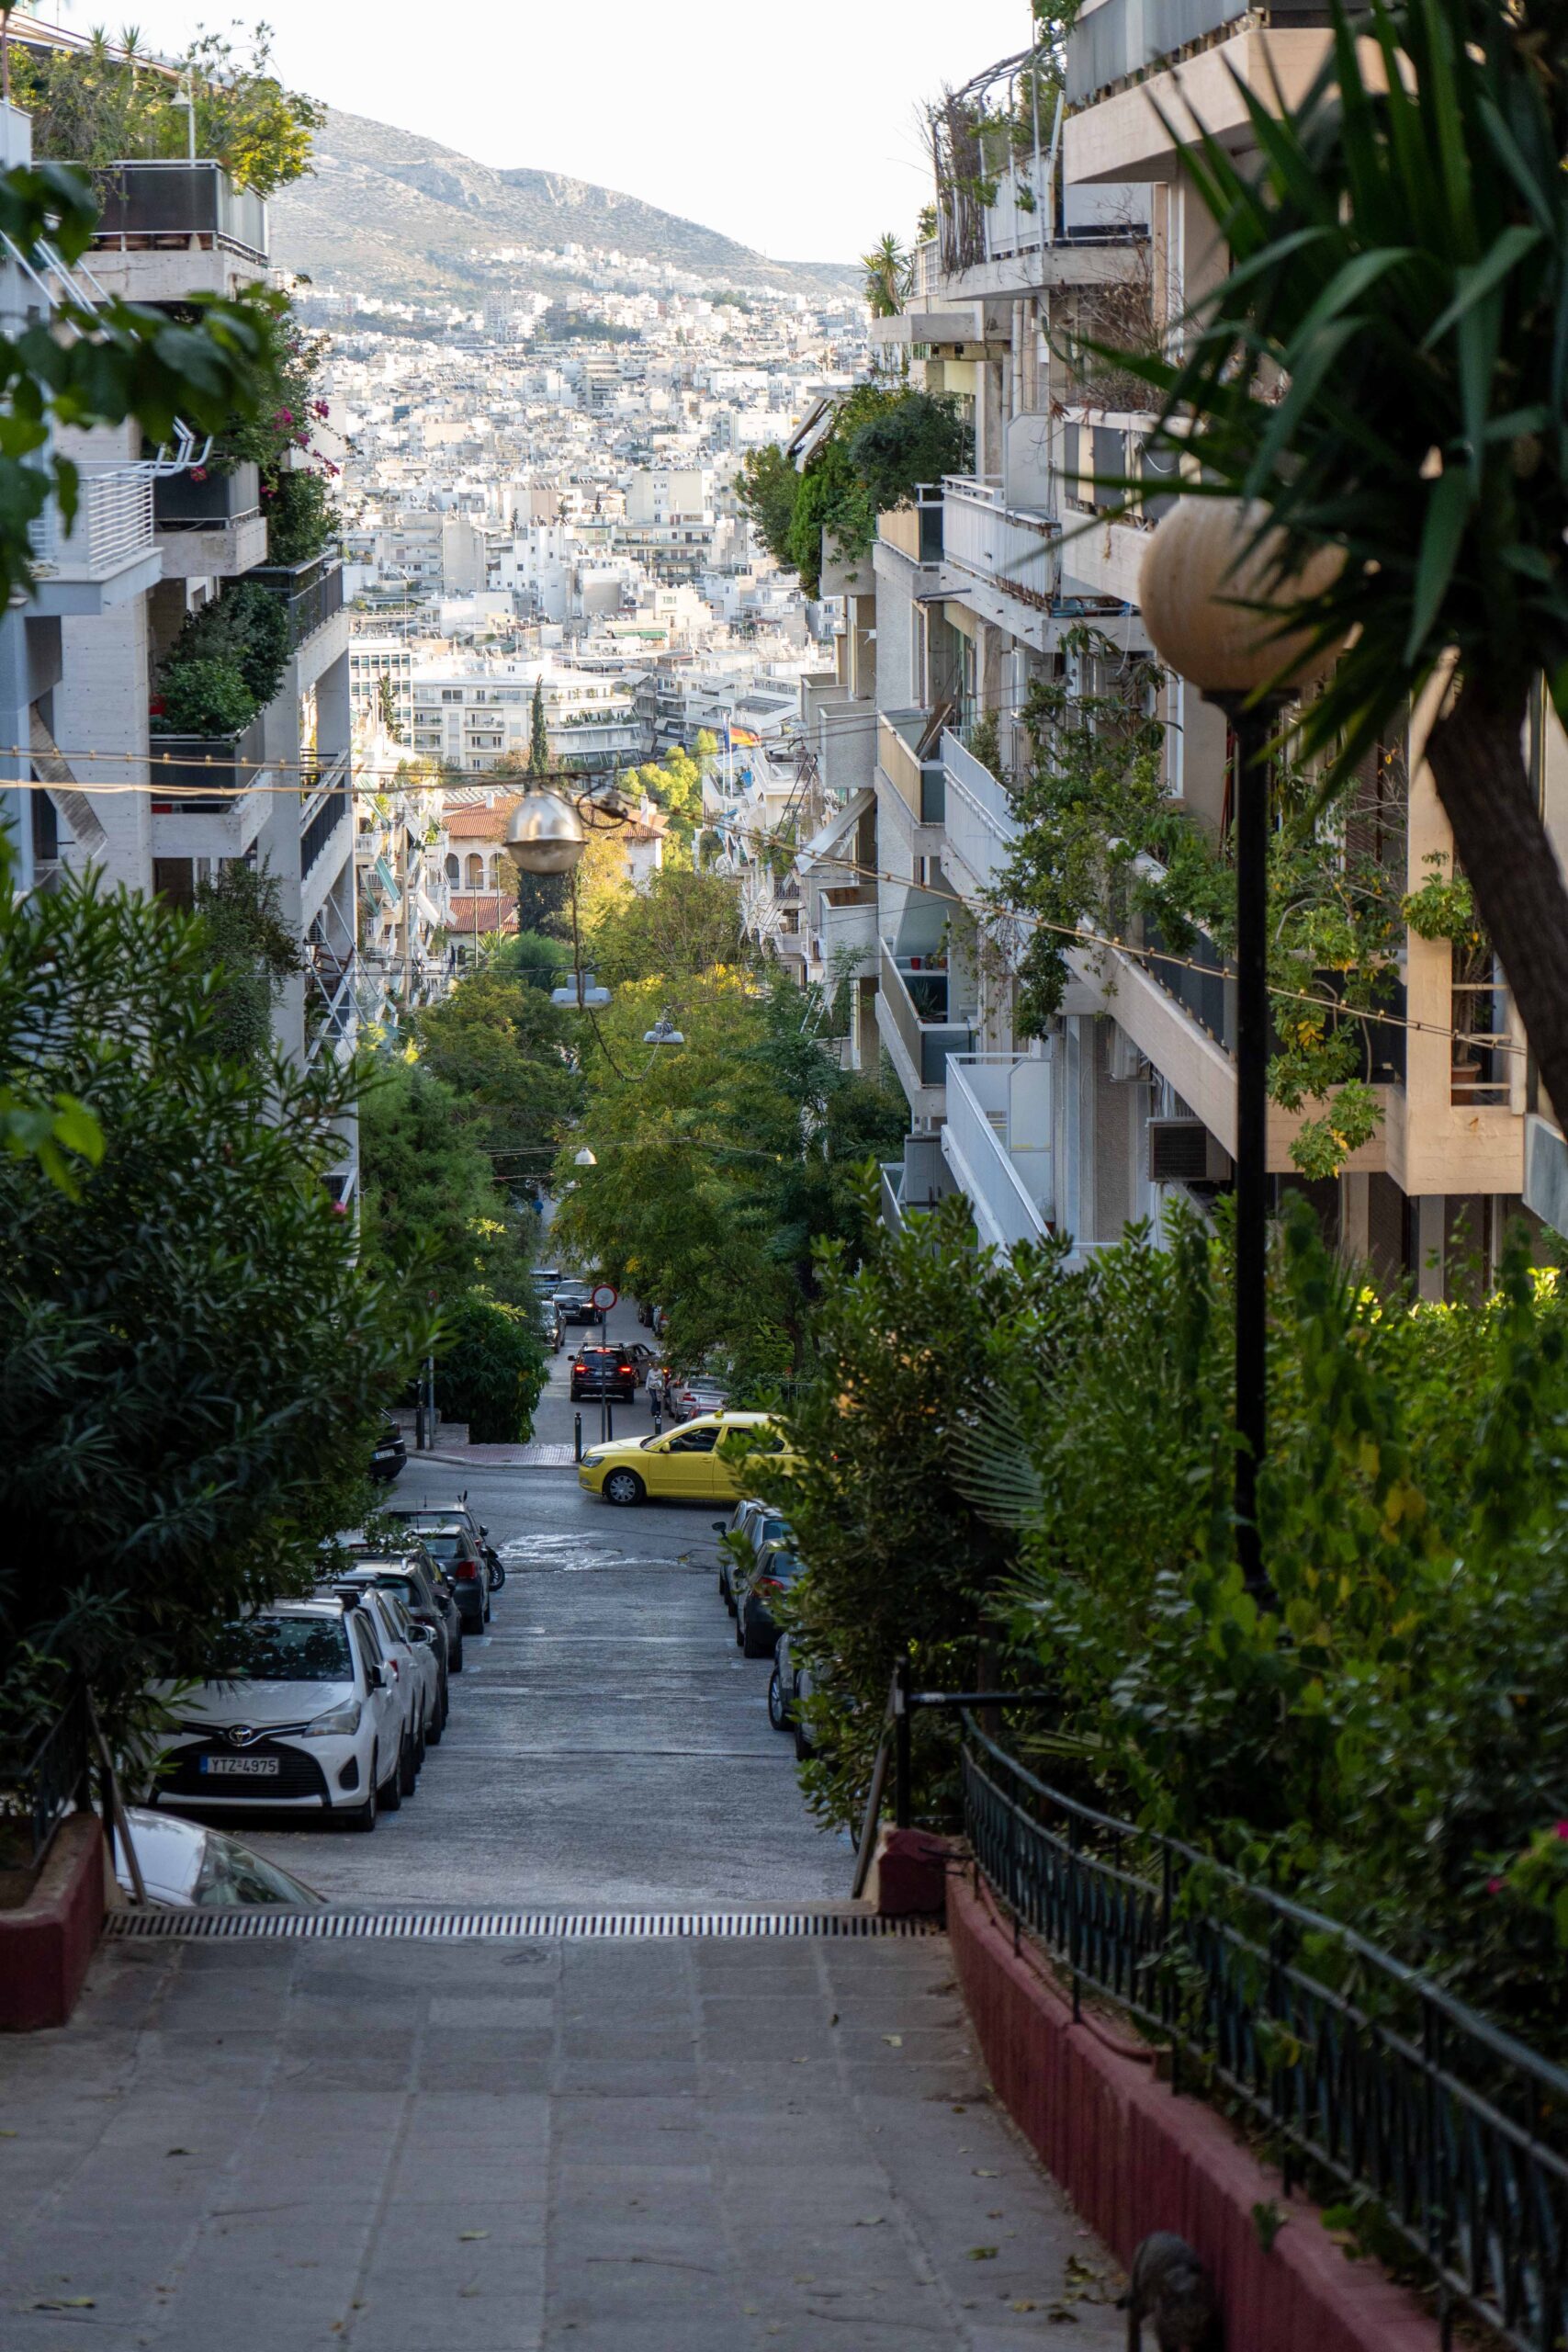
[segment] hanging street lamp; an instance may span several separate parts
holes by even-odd
[[[1344,561],[1340,550],[1325,547],[1293,573],[1282,570],[1282,540],[1260,503],[1189,495],[1181,499],[1158,526],[1144,559],[1140,584],[1141,614],[1157,657],[1224,713],[1235,745],[1232,814],[1237,903],[1235,954],[1236,1035],[1235,1346],[1235,1543],[1246,1588],[1263,1607],[1276,1600],[1264,1564],[1257,1509],[1258,1479],[1266,1446],[1267,1080],[1271,1030],[1268,980],[1268,848],[1271,823],[1269,749],[1285,701],[1324,674],[1338,651],[1313,626],[1284,627],[1286,617],[1331,588]]]

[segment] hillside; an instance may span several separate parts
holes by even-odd
[[[496,171],[415,134],[335,109],[315,139],[316,172],[272,201],[273,261],[321,281],[351,281],[367,293],[404,298],[470,300],[495,278],[469,257],[473,250],[523,245],[558,250],[570,243],[671,262],[679,269],[735,288],[766,285],[804,292],[855,288],[858,275],[850,266],[777,263],[719,233],[626,195],[565,175],[525,168]],[[555,292],[574,281],[570,266],[557,270],[524,264],[508,270],[510,281]]]

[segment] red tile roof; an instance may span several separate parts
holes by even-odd
[[[499,933],[506,934],[514,933],[518,927],[518,910],[516,898],[513,894],[491,893],[464,894],[454,892],[450,899],[451,919],[447,928],[448,937],[467,933],[471,937],[476,929],[482,935]]]
[[[493,805],[447,803],[446,810],[446,829],[450,840],[501,841],[512,813],[521,797],[521,793],[499,797]]]

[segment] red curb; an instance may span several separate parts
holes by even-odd
[[[1075,2023],[1070,2004],[1036,1952],[1014,1952],[1011,1939],[969,1877],[953,1872],[947,1888],[947,1925],[960,1983],[995,2089],[1053,2176],[1125,2267],[1142,2238],[1156,2229],[1175,2231],[1193,2245],[1215,2277],[1224,2317],[1226,2352],[1438,2352],[1438,2328],[1408,2294],[1367,2262],[1349,2263],[1304,2197],[1283,2198],[1280,2177],[1258,2162],[1214,2111],[1156,2079],[1147,2062],[1124,2055],[1088,2019]],[[1267,2253],[1252,2219],[1254,2206],[1271,2202],[1288,2216]]]
[[[105,1845],[98,1819],[89,1812],[68,1815],[56,1831],[32,1894],[19,1908],[0,1914],[0,2030],[20,2032],[66,2024],[80,1993],[105,1915]]]

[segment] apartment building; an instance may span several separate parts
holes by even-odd
[[[306,948],[306,972],[285,986],[274,1017],[278,1044],[298,1058],[352,1049],[355,1012],[340,973],[352,963],[355,933],[348,630],[335,552],[294,566],[271,563],[254,465],[202,466],[205,451],[188,434],[150,459],[131,426],[57,436],[81,470],[82,496],[73,528],[51,507],[35,528],[37,582],[26,606],[5,620],[6,684],[15,695],[12,743],[28,748],[34,783],[19,834],[28,882],[66,868],[188,905],[198,886],[238,860],[275,878],[284,918]],[[268,276],[266,207],[212,162],[117,164],[87,268],[27,277],[7,261],[4,299],[14,315],[39,315],[67,301],[92,310],[107,295],[165,307],[199,293],[228,294]],[[276,695],[242,735],[209,741],[158,729],[152,707],[156,672],[189,616],[242,580],[275,597],[286,616],[287,655]],[[31,125],[16,107],[3,108],[6,160],[28,160]],[[345,1197],[357,1181],[352,1131],[335,1182]]]
[[[1183,1195],[1206,1204],[1229,1179],[1235,1130],[1233,993],[1206,939],[1191,959],[1074,948],[1067,992],[1046,1036],[1023,1040],[1017,1029],[1017,967],[1027,927],[996,898],[1019,833],[1010,783],[1031,755],[1020,715],[1035,681],[1089,696],[1148,647],[1136,604],[1142,555],[1169,498],[1167,465],[1144,447],[1153,419],[1069,368],[1060,355],[1089,313],[1114,319],[1141,306],[1156,332],[1171,327],[1224,263],[1168,128],[1197,115],[1235,144],[1247,131],[1237,85],[1303,90],[1325,55],[1325,9],[1199,0],[1182,8],[1179,78],[1157,15],[1134,0],[1088,0],[1067,40],[1066,103],[1051,120],[1029,122],[1034,95],[1018,63],[965,92],[983,164],[987,120],[1007,126],[990,180],[956,169],[940,191],[938,236],[919,249],[908,312],[872,327],[883,347],[904,347],[915,380],[961,398],[973,422],[975,473],[924,489],[915,505],[883,516],[871,566],[828,565],[823,587],[843,598],[834,680],[808,690],[803,709],[834,816],[802,866],[807,934],[857,949],[853,1053],[863,1064],[886,1051],[909,1102],[905,1160],[885,1170],[887,1216],[960,1188],[995,1245],[1066,1232],[1082,1254]],[[1391,1017],[1369,1033],[1366,1070],[1382,1111],[1379,1128],[1334,1177],[1308,1187],[1326,1228],[1348,1248],[1439,1296],[1461,1256],[1492,1254],[1520,1205],[1562,1227],[1568,1217],[1568,1147],[1538,1095],[1500,970],[1459,966],[1449,942],[1404,937]],[[1231,749],[1223,718],[1176,678],[1160,691],[1165,790],[1198,828],[1224,839]],[[1427,713],[1418,709],[1386,761],[1400,787],[1378,822],[1396,887],[1415,891],[1452,842],[1421,752]],[[1568,746],[1543,710],[1536,733],[1544,806],[1568,824]],[[1280,1184],[1302,1183],[1290,1150],[1302,1119],[1270,1106],[1268,1164]],[[1123,481],[1145,480],[1142,509],[1127,514]],[[864,933],[875,888],[874,978]],[[1086,624],[1107,652],[1083,654]]]
[[[552,765],[589,775],[609,773],[640,756],[641,734],[631,693],[623,680],[574,670],[549,658],[524,661],[474,653],[447,653],[415,662],[412,683],[414,750],[468,774],[491,769],[504,754],[527,756],[531,742],[532,707],[536,685],[541,687]]]
[[[378,702],[355,713],[355,829],[357,949],[354,970],[356,1013],[361,1028],[384,1038],[395,1037],[419,1008],[439,999],[449,987],[457,957],[446,941],[453,921],[444,788],[435,771],[412,767],[403,743],[388,730]]]

